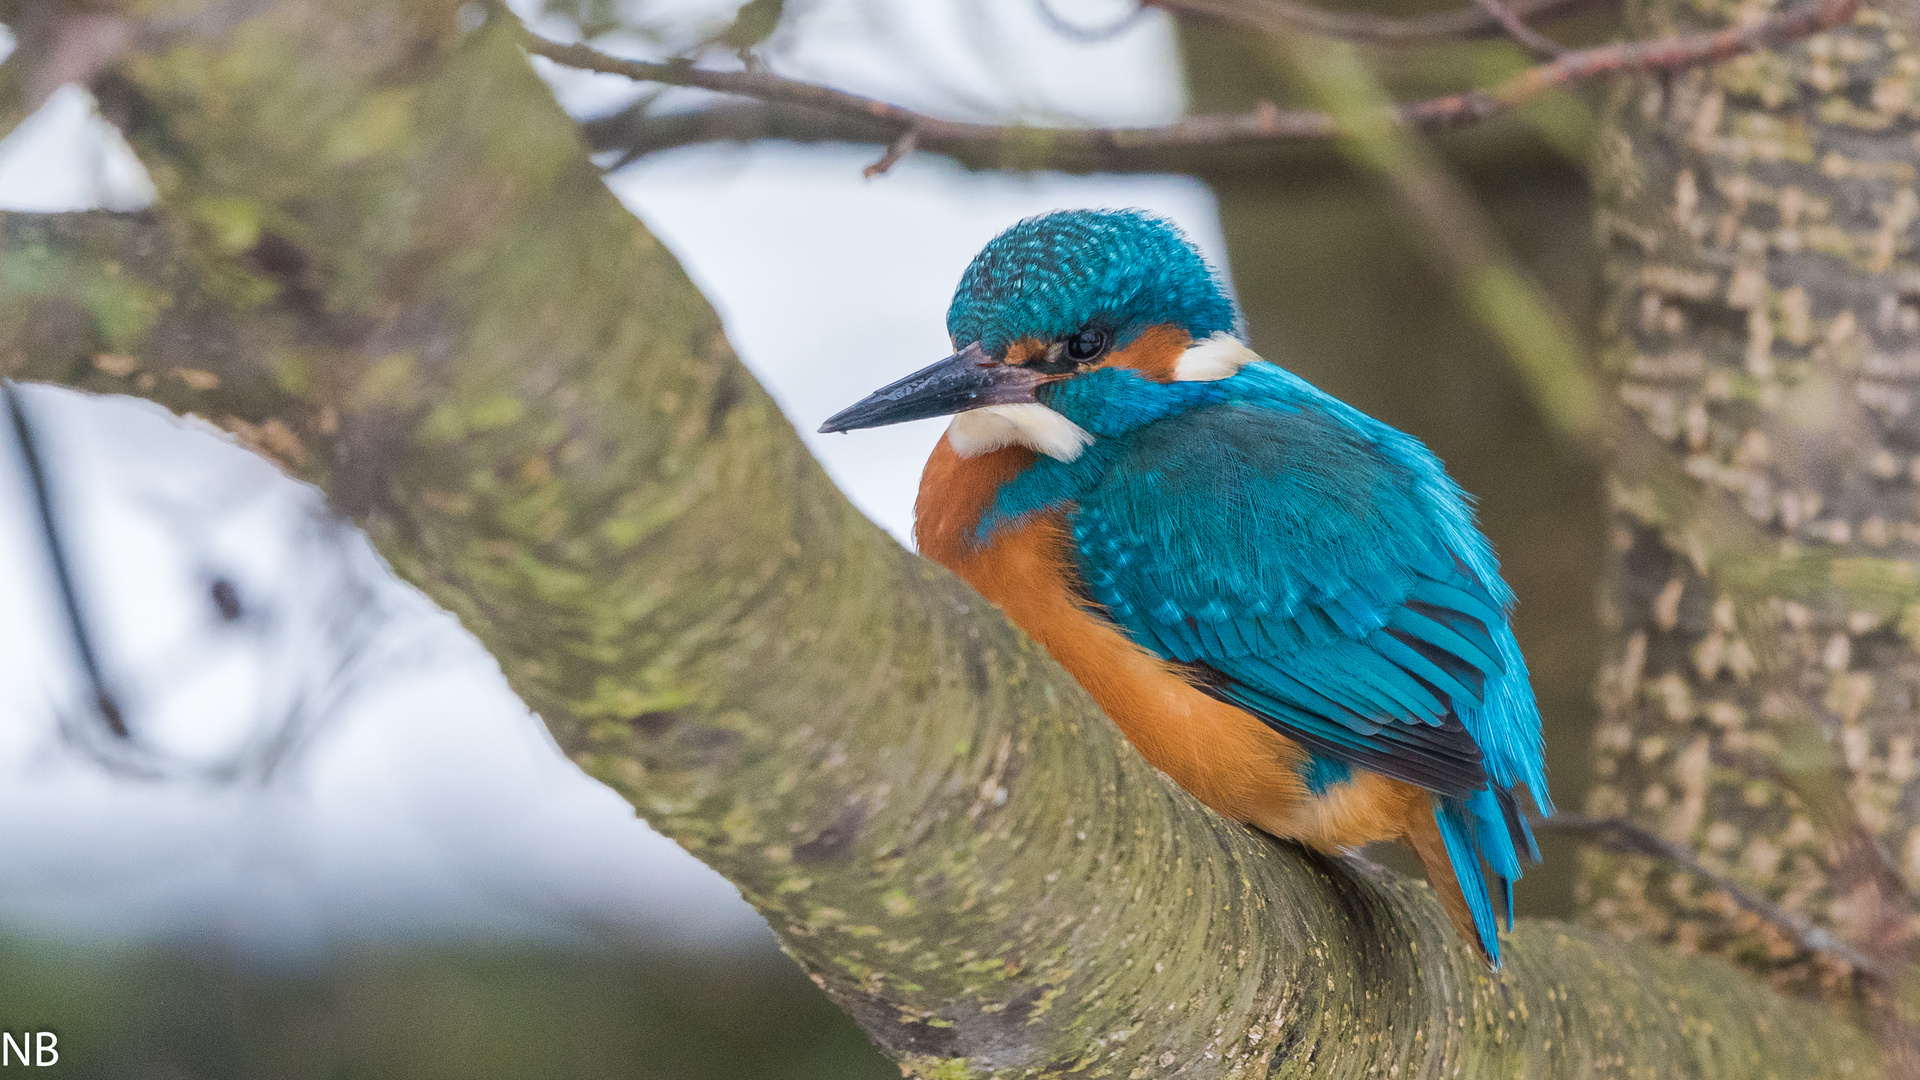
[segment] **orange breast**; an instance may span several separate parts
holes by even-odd
[[[1001,485],[1032,463],[1033,451],[1015,446],[970,458],[960,459],[943,436],[928,463],[916,507],[916,538],[922,552],[956,572],[1041,644],[1087,691],[1150,762],[1216,811],[1269,832],[1334,851],[1405,834],[1409,814],[1430,816],[1424,791],[1365,772],[1317,797],[1309,792],[1298,774],[1307,752],[1253,716],[1197,690],[1174,667],[1130,641],[1117,627],[1080,607],[1062,513],[1039,514],[999,533],[987,545],[973,542],[978,523]]]

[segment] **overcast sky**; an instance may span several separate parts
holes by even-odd
[[[550,934],[598,928],[696,943],[765,934],[730,886],[637,821],[626,804],[562,759],[474,641],[410,589],[390,580],[363,543],[331,541],[316,525],[314,495],[243,451],[145,404],[38,388],[29,394],[62,489],[91,613],[105,627],[111,671],[145,706],[131,721],[178,765],[219,763],[258,740],[260,719],[286,720],[298,691],[325,691],[309,658],[328,649],[322,629],[342,589],[366,581],[386,614],[367,651],[371,674],[271,783],[154,782],[112,776],[61,742],[57,726],[77,690],[10,439],[0,442],[0,756],[0,930],[87,936],[211,935],[257,957],[315,956],[344,935]],[[811,434],[826,415],[947,351],[943,315],[955,281],[978,246],[1020,217],[1068,206],[1143,206],[1173,218],[1219,261],[1221,242],[1212,195],[1190,178],[972,175],[932,156],[911,157],[878,181],[861,178],[874,147],[690,148],[650,159],[611,178],[612,190],[676,254],[724,318],[731,341],[858,506],[904,538],[919,470],[942,420],[830,438]],[[1178,115],[1182,102],[1170,28],[1157,13],[1101,45],[1074,44],[1037,23],[1032,0],[790,3],[793,24],[770,49],[779,70],[952,113],[1148,124]],[[130,208],[150,197],[144,176],[80,89],[68,88],[0,145],[0,209]],[[621,79],[551,71],[560,99],[579,116],[608,109],[635,91]],[[220,624],[205,596],[213,575],[233,579],[247,603],[246,634]],[[1061,14],[1092,27],[1132,6],[1107,0],[1055,0]],[[716,3],[673,2],[690,26]]]

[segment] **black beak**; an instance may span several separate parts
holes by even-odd
[[[952,414],[992,405],[1035,402],[1035,390],[1048,377],[1027,367],[995,363],[976,342],[950,357],[884,387],[831,417],[818,429],[822,433],[842,432]]]

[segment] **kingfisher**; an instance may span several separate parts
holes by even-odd
[[[1239,309],[1200,252],[1174,224],[1140,210],[1065,210],[1023,220],[987,243],[963,274],[946,317],[954,355],[890,384],[827,420],[821,432],[841,432],[939,416],[953,417],[927,463],[917,498],[914,535],[920,551],[954,571],[1051,653],[1153,765],[1221,815],[1330,854],[1397,839],[1415,850],[1454,925],[1496,970],[1500,963],[1497,911],[1509,928],[1522,859],[1540,860],[1518,791],[1550,815],[1539,714],[1509,617],[1514,600],[1465,494],[1423,443],[1329,395],[1249,349]]]

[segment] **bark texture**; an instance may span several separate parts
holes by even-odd
[[[1619,643],[1602,680],[1603,711],[1590,813],[1636,816],[1733,878],[1896,964],[1907,954],[1913,913],[1907,895],[1920,880],[1920,560],[1920,261],[1916,166],[1920,156],[1920,29],[1893,8],[1864,10],[1851,26],[1775,54],[1758,54],[1668,80],[1630,82],[1616,96],[1598,156],[1608,295],[1606,364],[1626,409],[1611,484],[1615,515],[1613,587],[1606,612]],[[1607,929],[1734,957],[1785,984],[1844,987],[1848,972],[1813,957],[1718,894],[1638,858],[1592,858],[1586,880],[1591,914]],[[1635,33],[1718,26],[1758,17],[1767,3],[1643,0],[1631,13]]]
[[[154,0],[122,11],[127,48],[93,84],[153,174],[161,204],[149,215],[8,216],[0,229],[0,352],[12,373],[107,393],[133,393],[208,419],[315,483],[372,535],[397,571],[463,618],[574,759],[743,890],[801,965],[913,1076],[1863,1077],[1879,1074],[1877,1051],[1842,1012],[1788,1000],[1730,967],[1547,923],[1522,924],[1498,979],[1456,938],[1424,886],[1271,842],[1210,814],[1143,762],[1064,674],[960,582],[896,546],[837,495],[773,405],[736,362],[712,313],[663,249],[606,193],[579,138],[500,26],[464,30],[451,0]]]

